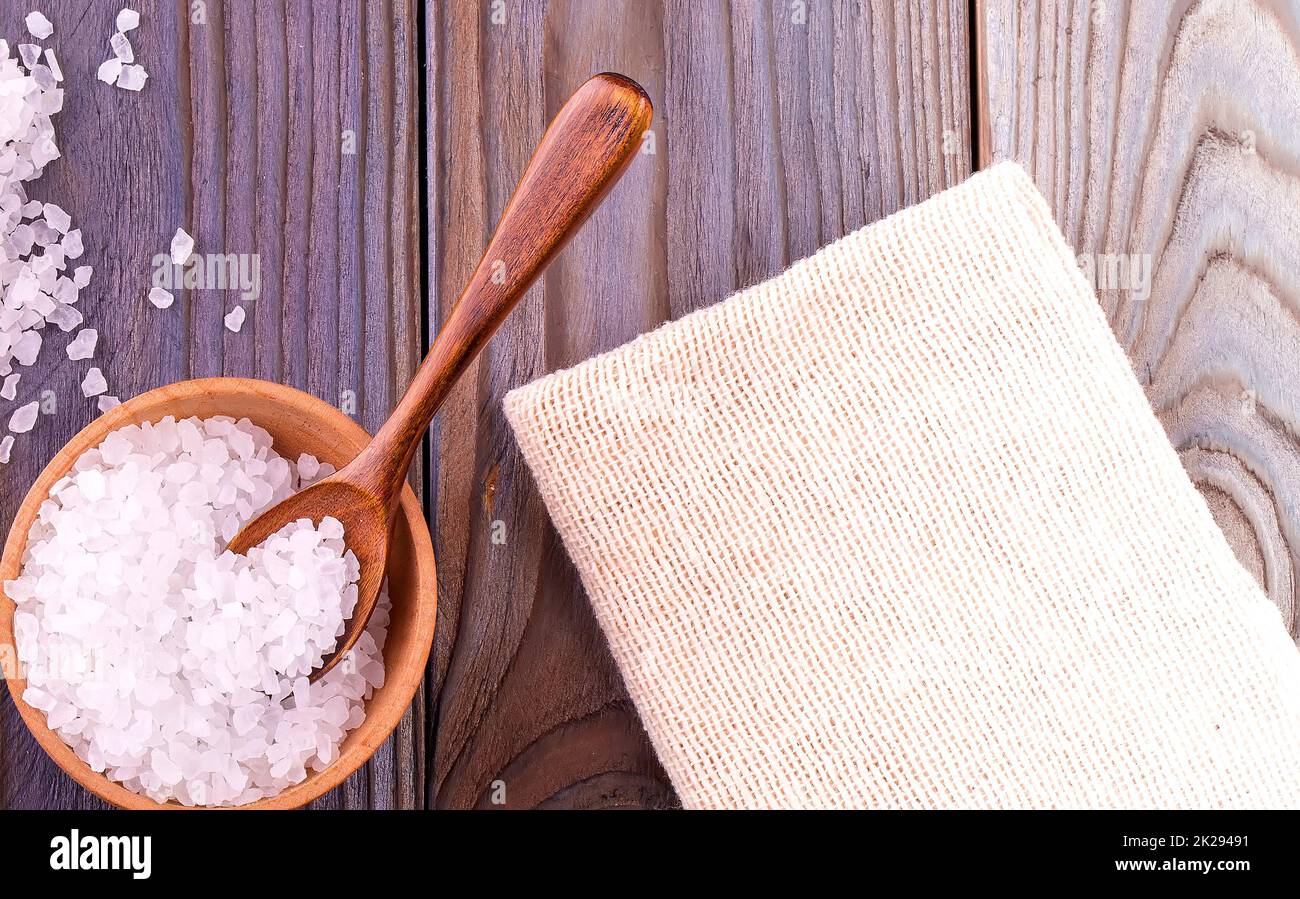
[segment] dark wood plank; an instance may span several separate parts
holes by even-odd
[[[533,1],[502,3],[504,22],[494,23],[491,4],[426,4],[428,211],[430,327],[434,329],[453,303],[549,116],[587,76],[605,69],[623,72],[646,87],[656,105],[653,152],[640,157],[594,218],[515,313],[446,405],[437,425],[430,467],[440,579],[439,629],[431,678],[432,754],[426,801],[434,807],[492,807],[503,786],[506,807],[670,806],[676,801],[636,718],[591,612],[510,436],[499,405],[507,389],[622,343],[667,319],[716,302],[732,291],[767,277],[839,236],[960,180],[970,169],[965,3],[806,3],[766,3]]]
[[[1300,426],[1296,278],[1300,265],[1294,237],[1300,227],[1300,162],[1296,3],[1044,3],[982,0],[976,15],[981,38],[982,162],[1016,159],[1033,175],[1082,261],[1095,273],[1099,299],[1172,443],[1242,563],[1253,572],[1280,610],[1293,636],[1300,635],[1297,595],[1300,567]]]
[[[51,0],[39,4],[56,26],[52,40],[67,76],[67,103],[56,121],[63,157],[50,166],[31,194],[63,205],[82,229],[95,276],[81,303],[89,324],[101,331],[97,360],[114,392],[126,397],[180,378],[220,374],[257,376],[299,387],[352,411],[368,430],[379,426],[420,357],[423,320],[419,281],[416,11],[409,1],[315,3],[293,0],[206,4],[204,22],[187,15],[189,4],[149,4],[131,40],[151,76],[143,92],[134,95],[94,81],[120,2]],[[236,292],[208,288],[180,294],[172,309],[159,312],[146,302],[153,254],[165,251],[177,225],[193,233],[200,253],[257,254],[261,291],[240,334],[224,330],[221,318],[236,304]],[[0,521],[6,528],[27,486],[55,449],[95,414],[76,386],[89,363],[68,363],[60,335],[45,348],[40,365],[23,379],[21,396],[51,388],[60,400],[59,415],[43,418],[0,476]],[[412,711],[367,767],[317,804],[324,807],[414,807],[423,803],[425,703],[419,696]],[[97,802],[58,771],[31,741],[6,695],[0,701],[0,807],[94,807]],[[21,20],[30,7],[0,7],[0,37],[28,39]]]

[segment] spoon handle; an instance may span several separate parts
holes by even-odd
[[[352,467],[376,496],[387,498],[392,509],[415,451],[434,414],[454,384],[530,286],[603,199],[630,162],[652,118],[652,103],[638,84],[621,75],[606,72],[590,78],[566,102],[545,132],[502,216],[482,258],[399,405]]]

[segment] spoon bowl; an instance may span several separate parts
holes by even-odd
[[[217,378],[180,382],[139,395],[95,420],[64,446],[33,484],[16,514],[0,562],[0,583],[19,576],[31,526],[54,483],[69,472],[81,454],[99,445],[110,432],[131,424],[155,423],[170,415],[178,419],[222,415],[250,420],[270,433],[277,453],[292,459],[305,452],[342,469],[371,441],[369,435],[342,411],[296,389],[253,379]],[[301,807],[327,792],[364,764],[395,729],[422,682],[434,631],[437,604],[435,564],[431,538],[419,500],[408,486],[403,489],[393,517],[385,567],[393,610],[384,649],[385,681],[367,703],[365,720],[343,740],[338,758],[329,766],[279,794],[239,808],[278,809]],[[16,605],[0,593],[0,664],[17,710],[37,742],[64,772],[101,799],[127,809],[184,808],[176,803],[163,804],[136,793],[92,770],[46,723],[44,714],[21,699],[27,684],[16,659],[13,622]],[[8,746],[6,753],[21,752],[21,747]],[[329,513],[338,517],[340,506]]]
[[[390,524],[389,508],[373,494],[347,479],[346,469],[295,493],[292,506],[283,503],[252,520],[238,532],[226,549],[237,554],[246,554],[293,521],[307,518],[317,525],[326,517],[332,517],[342,523],[347,547],[357,558],[360,570],[356,605],[347,627],[351,629],[368,620],[377,602],[386,571],[388,539],[375,539],[374,534],[387,536]],[[342,652],[333,652],[322,665],[313,671],[309,679],[313,683],[329,671],[344,657]],[[345,636],[339,641],[350,646],[354,640]]]

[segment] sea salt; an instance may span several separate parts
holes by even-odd
[[[71,226],[71,218],[62,208],[55,204],[46,202],[43,206],[43,213],[45,221],[59,233],[66,234]]]
[[[91,367],[81,384],[82,394],[88,398],[97,396],[106,392],[108,385],[101,371],[98,367]]]
[[[104,394],[98,397],[97,408],[101,414],[115,408],[121,404],[120,399],[116,396]]]
[[[21,576],[2,585],[17,607],[13,620],[18,655],[28,679],[24,697],[87,765],[139,794],[187,805],[239,805],[274,795],[337,760],[344,736],[364,719],[366,701],[384,679],[382,652],[391,607],[385,591],[361,639],[343,660],[314,685],[306,677],[332,651],[356,603],[359,565],[344,543],[342,525],[332,519],[296,522],[244,557],[223,550],[230,536],[260,511],[313,482],[303,471],[316,466],[318,478],[334,470],[307,456],[295,462],[276,455],[269,434],[246,420],[217,417],[127,426],[111,433],[56,483],[30,531]]]
[[[160,287],[152,287],[148,295],[149,300],[157,309],[165,309],[170,307],[174,301],[174,295],[169,291]]]
[[[99,80],[109,84],[116,84],[124,65],[121,59],[114,57],[102,62],[97,70],[97,77]]]
[[[92,358],[97,345],[98,335],[96,329],[82,329],[67,346],[67,354],[69,359],[75,361]]]
[[[246,317],[245,310],[240,306],[236,306],[233,310],[224,317],[225,327],[232,332],[238,333],[241,329]]]
[[[8,430],[15,434],[26,433],[30,431],[36,422],[38,414],[38,403],[34,401],[16,409],[9,419]]]
[[[32,11],[25,18],[25,23],[28,30],[33,36],[39,39],[48,39],[53,33],[53,27],[51,22],[40,11]]]
[[[194,246],[194,240],[183,228],[177,228],[170,245],[170,253],[173,264],[184,265],[189,259],[193,252]]]
[[[134,65],[123,65],[118,75],[116,83],[118,87],[133,91],[140,91],[144,87],[148,77],[148,73],[142,65],[136,64]]]
[[[2,439],[0,439],[0,464],[7,464],[10,460],[11,451],[16,439],[11,435],[7,435]]]
[[[110,47],[115,57],[123,61],[123,63],[130,63],[134,62],[134,56],[133,49],[128,38],[120,31],[113,34],[110,39]]]
[[[129,8],[123,8],[117,15],[115,24],[118,32],[127,32],[133,30],[139,25],[140,17],[138,12]]]
[[[56,204],[48,204],[28,195],[29,184],[42,176],[45,166],[60,156],[52,118],[63,106],[62,70],[53,50],[33,43],[19,43],[15,60],[9,43],[0,39],[0,378],[4,379],[0,397],[11,401],[16,396],[17,376],[14,367],[35,365],[50,325],[67,332],[82,325],[83,314],[74,308],[91,272],[70,278],[63,274],[68,262],[84,253],[80,231],[73,228],[70,215]],[[29,30],[36,38],[48,38],[54,30],[44,15],[35,10],[25,18]],[[36,419],[25,407],[17,413],[20,424],[31,414],[30,428]]]
[[[22,365],[27,366],[33,365],[38,356],[43,340],[39,332],[33,330],[23,332],[10,349],[12,359]]]

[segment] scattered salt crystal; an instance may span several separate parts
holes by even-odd
[[[66,234],[71,225],[71,220],[69,215],[58,205],[51,203],[45,203],[43,207],[44,220],[59,233]]]
[[[93,273],[93,267],[86,265],[76,267],[73,276],[73,282],[77,288],[83,288],[88,285]]]
[[[148,299],[157,309],[165,309],[170,307],[174,301],[174,295],[165,289],[160,287],[152,287],[148,295]]]
[[[115,57],[107,60],[100,64],[97,71],[97,78],[105,83],[112,84],[116,83],[124,67],[122,60]]]
[[[123,8],[117,15],[115,24],[118,32],[127,32],[133,30],[139,25],[140,17],[138,12],[129,8]]]
[[[110,39],[110,46],[115,57],[123,61],[123,63],[130,63],[134,62],[134,58],[133,49],[128,38],[120,31],[113,34]]]
[[[16,389],[21,376],[16,372],[5,377],[2,388],[0,386],[0,399],[13,401],[16,397]]]
[[[245,309],[241,306],[236,306],[233,310],[224,317],[225,327],[232,332],[238,333],[241,329],[246,317]]]
[[[34,401],[19,408],[11,415],[8,425],[8,430],[15,434],[30,432],[35,423],[38,415],[38,403]]]
[[[0,440],[0,464],[7,464],[10,460],[11,450],[16,439],[11,435],[7,435]]]
[[[101,371],[98,367],[91,367],[81,384],[81,388],[83,395],[89,398],[103,394],[107,389],[107,383]]]
[[[24,65],[29,71],[33,69],[39,59],[43,49],[39,45],[31,44],[19,44],[19,55]]]
[[[37,139],[32,145],[31,154],[31,161],[34,172],[39,173],[47,163],[59,158],[60,154],[51,137],[45,136]]]
[[[170,253],[173,264],[184,265],[192,255],[194,247],[194,240],[184,229],[178,228],[173,236],[170,247]]]
[[[118,87],[133,91],[140,91],[144,87],[148,77],[148,73],[142,65],[123,65],[116,83]]]
[[[100,413],[106,412],[113,408],[117,407],[121,404],[120,399],[116,396],[104,394],[98,398],[97,407]]]
[[[57,308],[50,312],[46,317],[47,322],[55,325],[62,331],[66,333],[81,325],[84,319],[81,313],[73,307],[65,305]]]
[[[28,30],[33,36],[39,39],[48,39],[53,33],[53,27],[51,22],[39,11],[32,11],[25,17],[25,23]]]
[[[11,348],[10,352],[14,360],[25,366],[33,365],[38,356],[43,340],[39,332],[32,330],[23,332]]]
[[[97,344],[98,336],[96,329],[82,329],[67,346],[67,354],[69,359],[75,361],[93,358]]]
[[[229,806],[271,796],[336,761],[345,735],[364,720],[366,701],[384,678],[382,655],[391,606],[385,590],[363,637],[339,666],[312,685],[306,677],[332,649],[356,601],[357,559],[346,549],[339,521],[296,522],[242,558],[224,552],[225,533],[311,481],[294,463],[276,455],[266,433],[244,419],[170,420],[118,429],[81,457],[56,485],[28,535],[28,552],[18,578],[2,586],[16,606],[14,625],[18,655],[28,674],[26,699],[91,768],[156,801]],[[258,503],[234,512],[218,498],[268,480],[273,485]],[[39,660],[87,657],[108,660],[82,668],[42,665]]]
[[[45,54],[47,63],[55,80],[59,82],[63,80],[63,73],[54,51],[53,48],[45,48]]]

